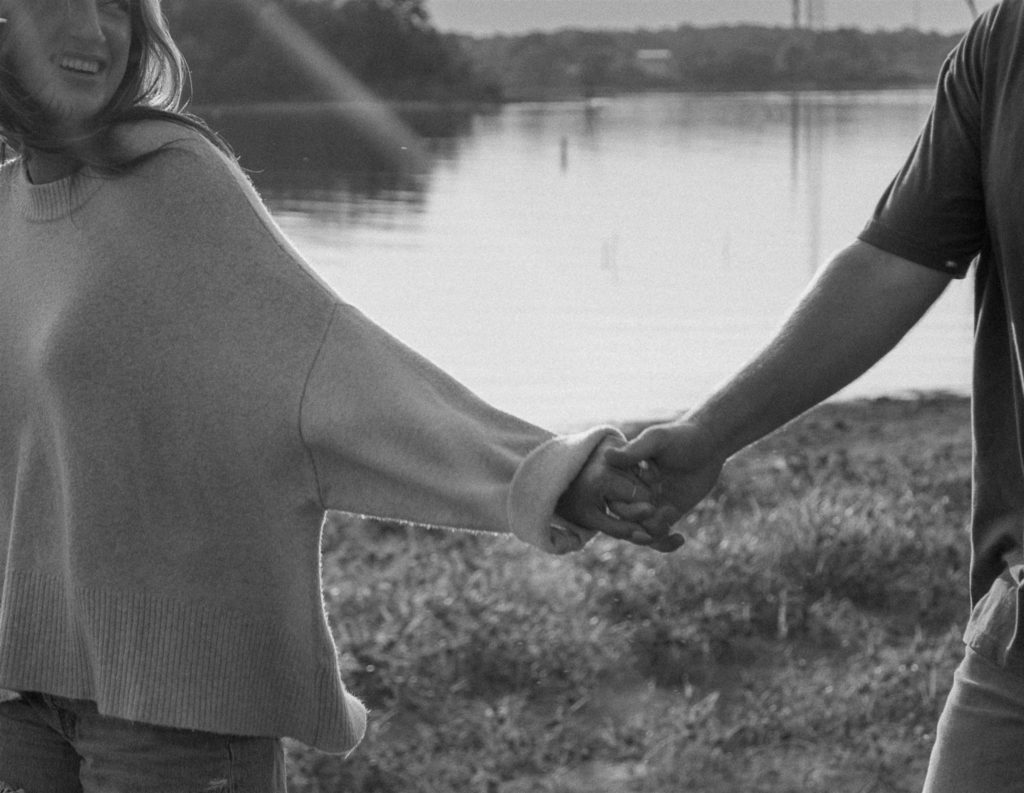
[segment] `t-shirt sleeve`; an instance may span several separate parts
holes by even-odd
[[[302,407],[301,430],[313,462],[324,508],[417,525],[508,533],[553,554],[580,549],[593,534],[554,516],[557,500],[581,469],[593,450],[615,429],[599,428],[576,435],[558,436],[494,408],[355,309],[339,301],[306,386]]]
[[[883,194],[870,220],[859,236],[861,240],[908,260],[946,273],[954,277],[963,277],[982,247],[986,232],[986,219],[982,180],[981,114],[984,66],[991,17],[991,12],[980,18],[946,59],[941,70],[932,110],[907,160]]]

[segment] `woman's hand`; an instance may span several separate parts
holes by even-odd
[[[664,552],[674,551],[683,544],[684,538],[671,532],[671,527],[678,521],[680,514],[672,505],[661,503],[657,496],[662,484],[659,477],[652,475],[652,467],[647,464],[623,467],[609,463],[608,454],[623,442],[609,437],[594,452],[583,469],[559,500],[557,510],[559,515],[589,530],[601,532],[613,537]]]
[[[606,453],[624,443],[610,436],[593,453],[582,470],[558,501],[556,513],[583,528],[660,551],[673,551],[683,544],[683,536],[672,534],[671,530],[680,515],[673,505],[658,503],[656,495],[659,484],[649,474],[649,467],[641,466],[624,470],[608,463]]]

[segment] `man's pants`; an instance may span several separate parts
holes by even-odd
[[[0,793],[224,793],[285,793],[283,748],[279,739],[239,737],[159,727],[99,715],[94,703],[38,694],[28,694],[0,704]]]
[[[1023,598],[1019,584],[1004,575],[975,607],[965,634],[966,654],[958,669],[939,724],[923,793],[1019,793],[1024,790],[1024,628],[1018,633],[1018,599]]]

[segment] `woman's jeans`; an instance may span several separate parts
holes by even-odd
[[[26,694],[15,700],[0,703],[0,793],[214,793],[285,793],[283,748],[278,739],[229,736],[160,727],[99,715],[94,703],[38,694]]]
[[[1007,574],[996,582],[986,596],[976,605],[965,633],[966,654],[958,669],[939,724],[923,793],[1007,793],[1024,791],[1024,626],[1018,631],[1018,600],[1024,601],[1024,593],[1017,582]]]

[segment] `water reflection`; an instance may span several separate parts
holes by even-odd
[[[373,140],[351,142],[331,120],[287,117],[248,124],[240,113],[220,115],[215,123],[237,147],[279,220],[320,273],[349,300],[499,406],[543,424],[563,426],[586,421],[666,415],[689,404],[750,357],[775,327],[825,257],[855,236],[912,144],[930,105],[930,91],[850,94],[663,95],[510,106],[489,114],[424,114],[410,120],[431,153],[428,169],[409,173],[375,151]],[[847,393],[875,393],[917,388],[966,388],[969,377],[971,315],[969,294],[955,288],[889,360]]]
[[[331,103],[286,103],[211,107],[198,110],[208,123],[228,140],[271,208],[335,216],[341,208],[343,217],[353,219],[380,214],[380,206],[391,206],[400,211],[417,211],[430,187],[430,169],[392,140],[375,134],[363,121],[366,112],[355,102]],[[424,142],[431,159],[458,157],[458,142],[471,131],[473,113],[467,108],[409,104],[396,110],[397,117],[417,139]]]
[[[790,112],[791,166],[790,195],[795,203],[802,192],[806,191],[807,215],[807,263],[810,273],[815,272],[822,262],[822,246],[821,242],[822,210],[823,148],[821,132],[824,126],[820,117],[821,105],[809,102],[800,92],[790,94]]]

